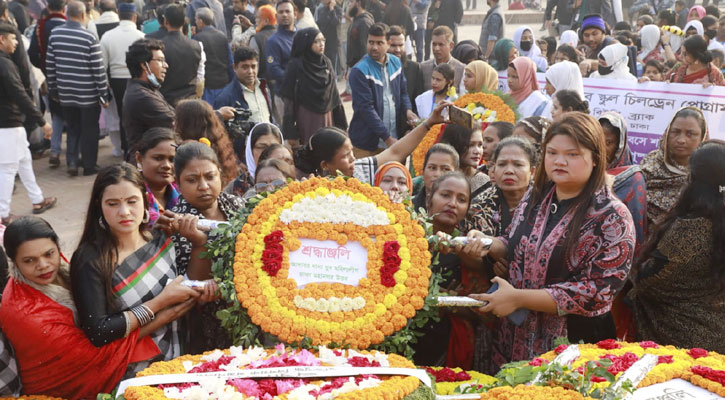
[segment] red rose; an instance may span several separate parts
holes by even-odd
[[[616,340],[612,339],[607,339],[601,341],[597,343],[598,348],[609,350],[621,348],[621,346]]]
[[[597,376],[592,376],[590,380],[595,383],[605,382],[606,380],[605,378]]]
[[[270,250],[282,253],[284,250],[281,244],[277,243],[270,243],[265,246],[265,250]]]
[[[543,364],[547,364],[548,362],[548,361],[542,358],[536,357],[530,361],[529,365],[534,366],[540,366]]]
[[[391,275],[381,275],[381,284],[386,287],[394,287],[396,283],[394,277]]]
[[[381,271],[381,276],[385,275],[389,275],[391,276],[400,269],[400,267],[395,265],[390,264],[386,264],[381,268],[380,273]]]
[[[708,351],[704,349],[700,348],[693,348],[688,351],[688,353],[691,357],[695,359],[708,356]]]
[[[669,364],[674,362],[673,357],[672,355],[662,355],[658,357],[658,364],[664,363]]]
[[[554,350],[556,354],[560,354],[569,347],[565,344],[562,344],[558,346]]]
[[[436,381],[443,382],[454,382],[455,380],[455,372],[451,369],[447,367],[444,367],[444,368],[436,372]]]
[[[273,250],[264,250],[262,255],[262,259],[263,263],[265,263],[269,261],[281,261],[282,257],[282,253],[281,251]]]
[[[272,260],[270,261],[265,262],[262,268],[264,271],[268,273],[268,275],[274,277],[280,269],[282,264],[278,261],[274,261]]]
[[[274,231],[269,234],[265,236],[264,241],[267,245],[274,243],[278,243],[282,241],[284,237],[283,232],[280,230],[276,230],[278,231]]]
[[[659,346],[658,344],[652,341],[643,341],[639,343],[640,345],[643,349],[652,348],[658,348]]]
[[[466,371],[462,371],[455,374],[455,378],[454,378],[456,382],[463,381],[467,381],[471,379],[471,377]]]
[[[383,260],[385,264],[392,264],[396,266],[400,266],[401,261],[400,257],[396,254],[388,254],[383,256]]]
[[[391,253],[396,255],[400,248],[400,244],[396,241],[387,241],[384,245],[383,252],[384,250],[384,254],[387,254]]]

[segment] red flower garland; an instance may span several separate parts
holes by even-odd
[[[283,232],[279,230],[272,232],[264,237],[265,247],[262,256],[262,260],[263,264],[262,268],[269,276],[274,277],[281,268],[283,257],[283,248],[281,243],[284,238]]]
[[[689,355],[694,359],[695,359],[708,356],[708,351],[704,349],[700,348],[691,348],[688,352]]]
[[[721,370],[714,370],[711,368],[697,365],[692,367],[691,370],[693,373],[703,377],[707,379],[718,383],[725,386],[725,371]]]
[[[616,340],[612,339],[607,339],[601,341],[597,343],[597,346],[602,349],[609,350],[621,348],[621,346]]]
[[[396,241],[389,241],[384,244],[383,253],[383,258],[384,264],[380,271],[381,284],[387,287],[394,287],[396,283],[394,275],[400,268],[401,260],[398,254],[401,245]]]

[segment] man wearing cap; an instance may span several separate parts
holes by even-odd
[[[125,93],[127,81],[132,77],[126,65],[126,52],[133,42],[144,37],[144,33],[137,29],[136,22],[137,17],[136,10],[136,6],[132,3],[122,3],[118,4],[119,16],[119,25],[105,33],[101,39],[100,44],[104,62],[105,68],[110,74],[109,79],[119,118],[123,120],[123,98]],[[122,123],[120,129],[121,147],[124,152],[128,151],[128,145]]]
[[[599,52],[614,41],[611,37],[607,36],[608,30],[604,21],[599,14],[585,16],[579,31],[580,39],[580,43],[584,43],[587,47],[586,55],[586,59],[580,63],[582,70],[587,76],[589,72],[597,70]]]

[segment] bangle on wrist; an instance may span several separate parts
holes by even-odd
[[[426,120],[423,125],[425,125],[423,126],[427,129],[425,130],[430,130],[432,126],[429,124],[427,120]]]

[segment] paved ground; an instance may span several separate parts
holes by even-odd
[[[34,168],[37,180],[45,195],[58,197],[58,204],[52,209],[40,215],[50,222],[61,238],[61,246],[64,253],[69,257],[75,249],[82,232],[90,194],[95,176],[87,177],[69,177],[64,166],[65,162],[64,156],[60,157],[63,165],[57,169],[50,169],[48,165],[48,156],[34,161]],[[31,213],[32,207],[24,187],[18,179],[12,201],[12,213],[18,215],[26,215]],[[99,143],[99,166],[104,167],[122,160],[111,155],[112,148],[109,138],[104,138]],[[458,28],[461,40],[472,39],[477,41],[480,33],[480,25],[463,25]],[[506,25],[506,37],[512,37],[513,31],[521,25]],[[477,13],[485,12],[487,8],[485,1],[479,0]],[[345,106],[348,118],[352,117],[351,103],[347,102]],[[540,26],[532,25],[537,34]]]

